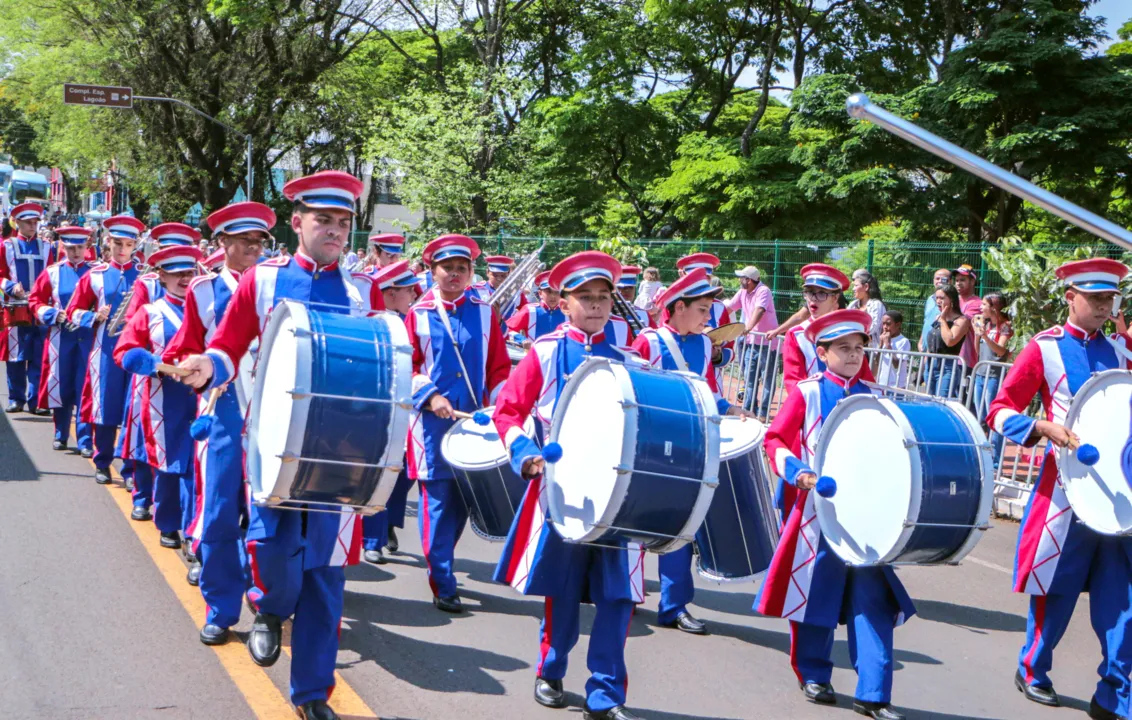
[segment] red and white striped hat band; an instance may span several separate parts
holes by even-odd
[[[43,207],[36,203],[29,202],[20,204],[14,207],[11,212],[11,217],[16,220],[42,219],[44,212]]]
[[[363,189],[363,183],[351,175],[342,171],[328,170],[292,180],[285,184],[283,191],[286,198],[313,208],[339,209],[355,213],[355,203],[360,196]]]
[[[140,236],[145,230],[145,226],[142,222],[131,216],[114,216],[103,221],[103,226],[111,236],[127,239],[138,240]]]
[[[369,236],[368,243],[390,254],[404,254],[404,248],[405,238],[401,235],[389,233],[382,233]]]
[[[89,239],[91,234],[91,230],[87,228],[75,226],[65,226],[60,228],[56,231],[56,235],[63,244],[74,246],[85,245]]]
[[[830,342],[846,335],[857,334],[868,337],[868,332],[871,322],[871,318],[866,312],[857,310],[839,310],[815,319],[806,330],[805,335],[812,343]]]
[[[1119,283],[1129,272],[1129,268],[1122,263],[1108,258],[1094,258],[1066,263],[1056,269],[1055,274],[1065,284],[1083,292],[1110,292],[1119,290]]]
[[[191,245],[200,240],[200,235],[193,227],[180,223],[163,223],[152,229],[149,236],[162,248],[173,245],[186,246]]]
[[[273,210],[266,205],[256,202],[246,201],[229,205],[210,214],[207,219],[210,228],[214,234],[237,234],[245,232],[261,232],[270,236],[270,231],[276,223],[276,216]]]

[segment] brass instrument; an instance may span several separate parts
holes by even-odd
[[[634,335],[639,335],[646,327],[642,322],[640,318],[635,311],[634,306],[630,304],[618,290],[614,288],[613,295],[613,308],[614,312],[628,323]]]
[[[128,319],[126,314],[137,286],[136,282],[124,295],[118,309],[110,319],[107,328],[106,333],[108,337],[116,337],[120,335],[123,330]],[[143,275],[151,270],[151,267],[142,265],[139,269],[139,278]]]
[[[543,268],[544,264],[539,260],[539,255],[545,246],[545,242],[534,251],[518,262],[500,286],[496,289],[491,298],[490,303],[497,312],[501,313],[513,303],[515,299]]]

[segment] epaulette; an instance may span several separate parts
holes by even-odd
[[[276,256],[278,257],[271,258],[258,265],[261,266],[268,266],[281,267],[285,266],[290,262],[291,258],[290,256]]]
[[[1040,332],[1034,335],[1032,339],[1034,340],[1051,339],[1057,339],[1062,337],[1066,334],[1063,326],[1056,326]]]

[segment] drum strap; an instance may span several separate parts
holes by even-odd
[[[674,338],[673,334],[666,328],[661,328],[657,330],[657,334],[661,339],[672,356],[677,366],[677,370],[684,372],[688,372],[689,368],[685,358]]]
[[[442,323],[452,343],[452,347],[458,362],[461,368],[463,375],[471,396],[477,408],[481,408],[481,402],[470,381],[470,377],[455,337],[451,327],[447,311],[444,305],[444,302],[437,293],[435,304]]]

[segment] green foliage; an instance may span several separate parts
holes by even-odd
[[[608,254],[620,261],[624,265],[635,265],[643,268],[648,265],[648,247],[623,236],[617,236],[611,238],[599,240],[596,244],[595,249]]]

